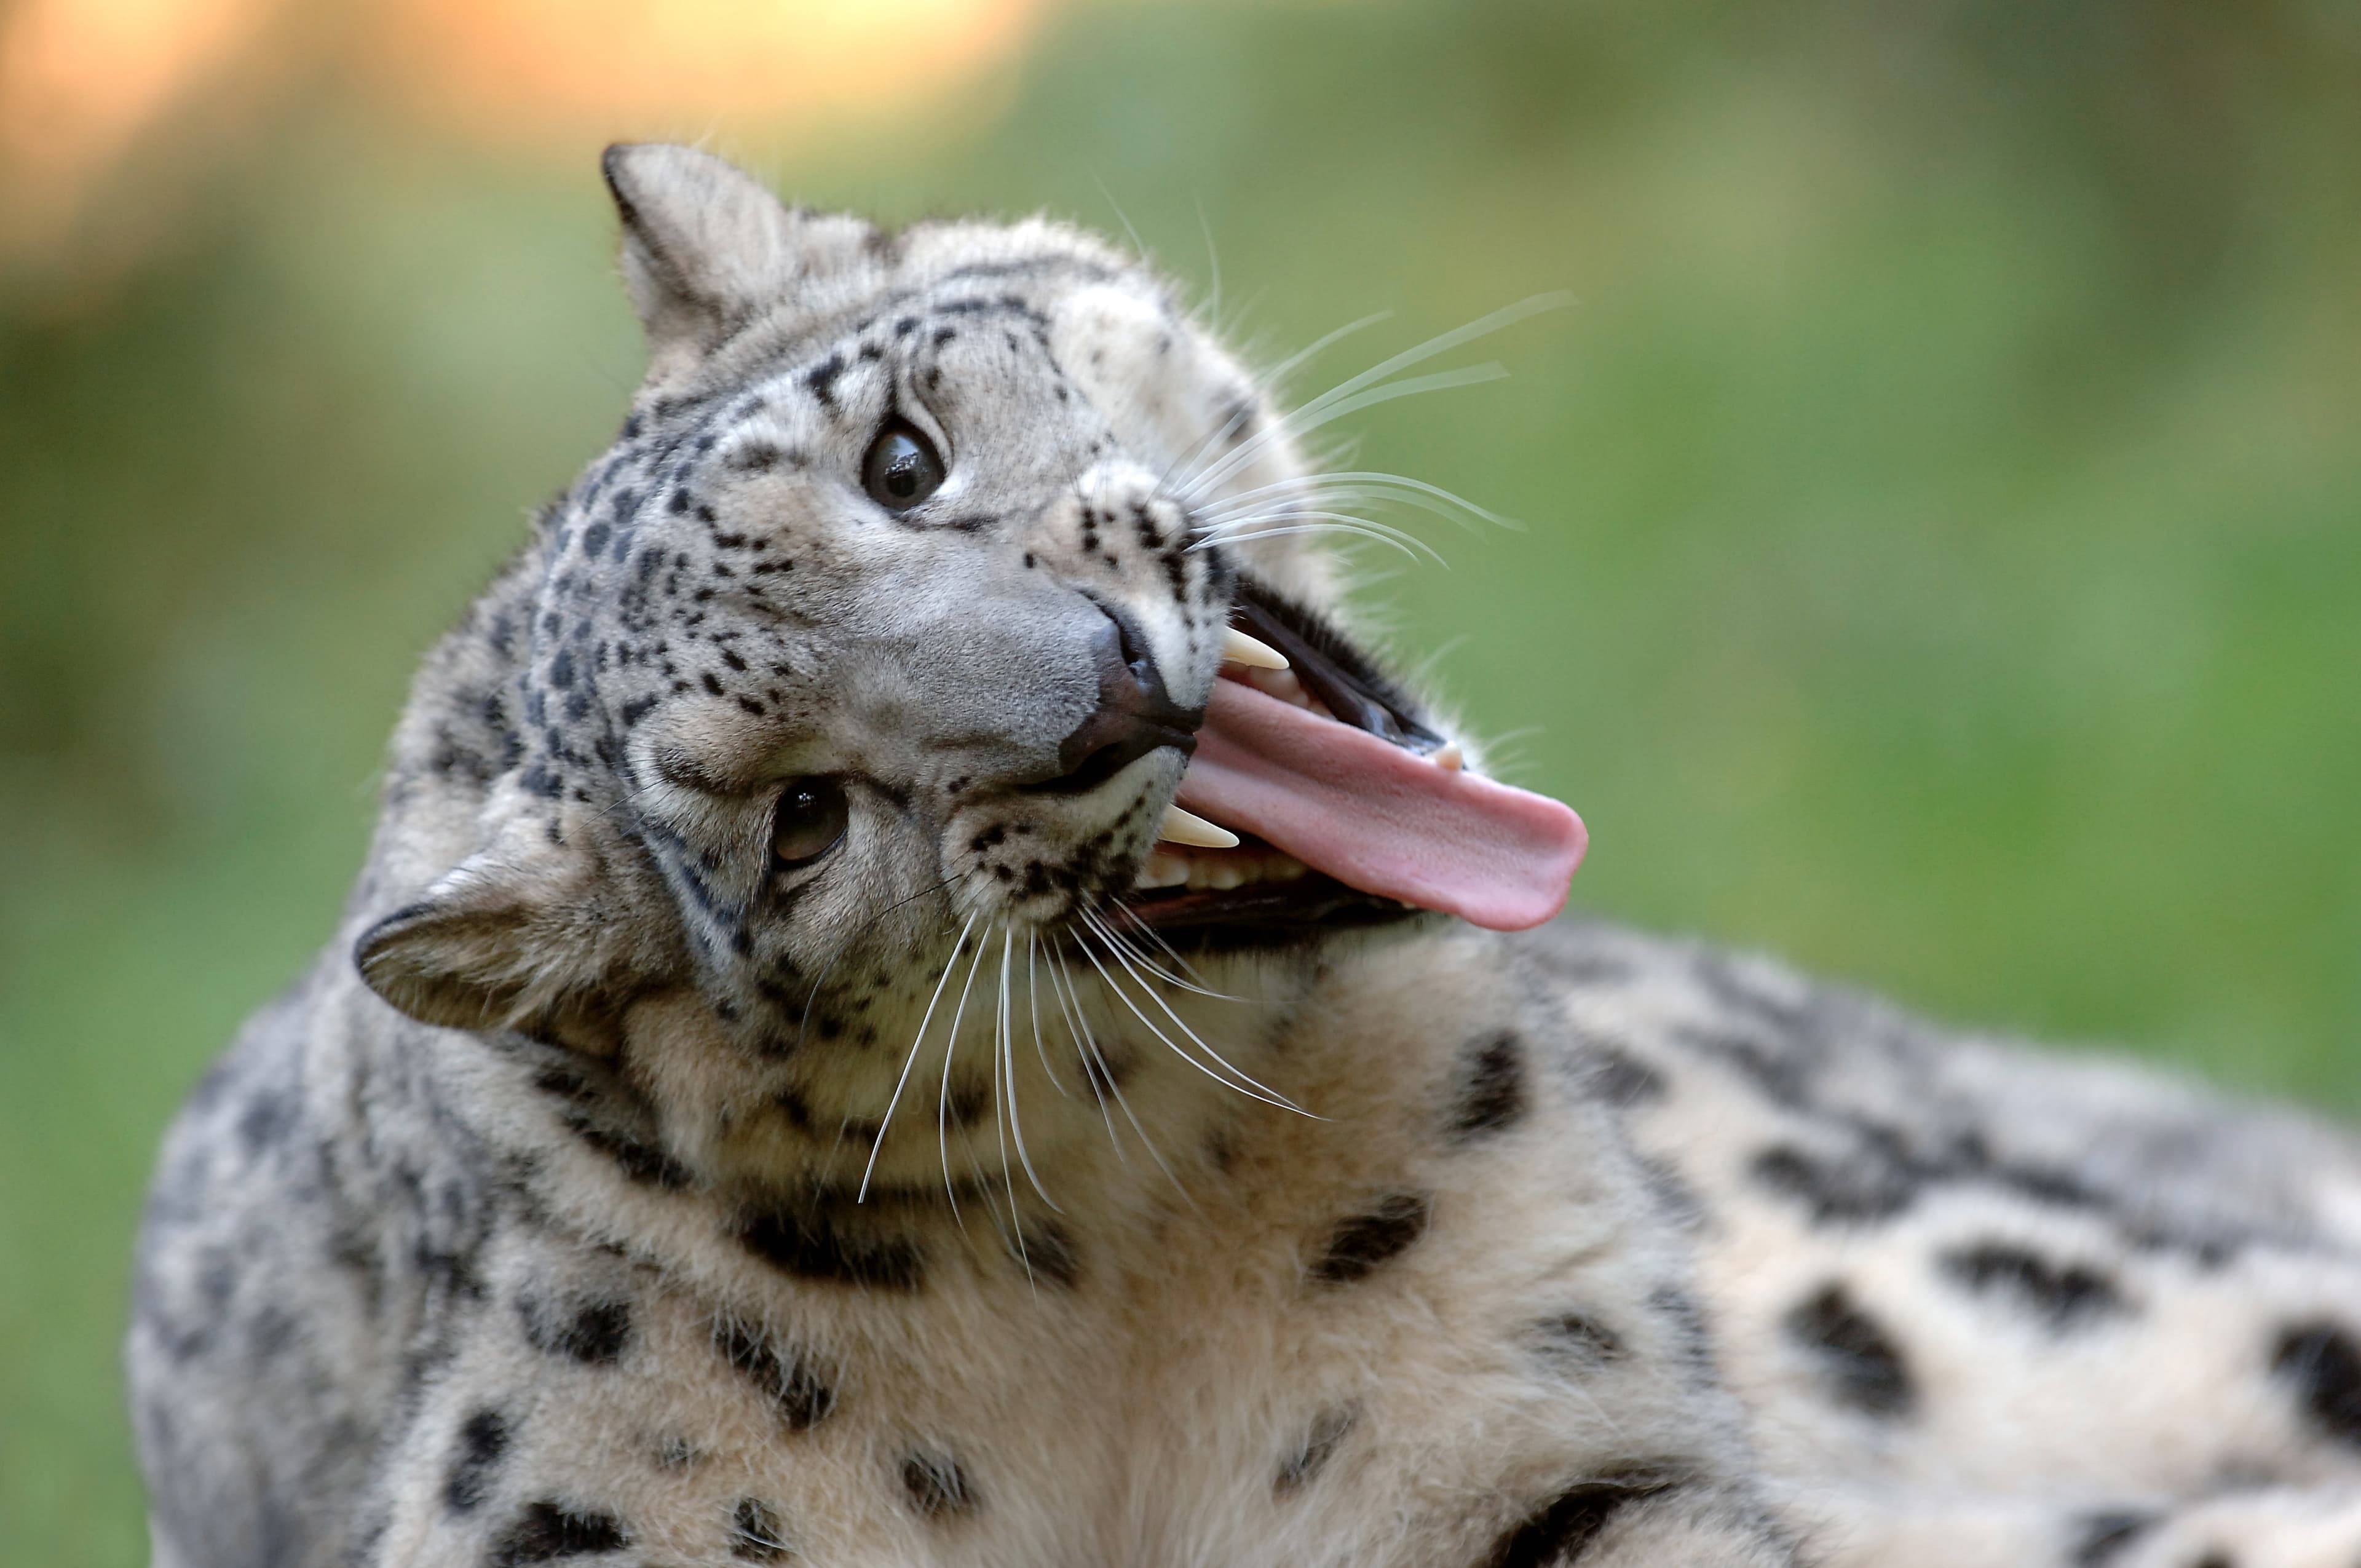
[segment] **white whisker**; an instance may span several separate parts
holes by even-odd
[[[1194,532],[1202,535],[1227,531],[1234,532],[1254,521],[1285,521],[1319,510],[1334,510],[1352,507],[1356,516],[1397,504],[1397,498],[1371,489],[1344,487],[1314,492],[1309,491],[1285,498],[1264,498],[1250,503],[1206,508],[1191,514]]]
[[[1390,319],[1392,312],[1377,312],[1333,330],[1271,367],[1263,378],[1267,384],[1276,386],[1294,371],[1336,343],[1370,326]]]
[[[1061,949],[1052,949],[1074,1007],[1074,1014],[1093,1058],[1096,1062],[1098,1075],[1111,1093],[1148,1155],[1193,1212],[1197,1206],[1137,1118],[1088,1025],[1082,999]]]
[[[1132,244],[1134,254],[1143,261],[1149,259],[1150,253],[1135,226],[1103,179],[1093,175],[1093,181],[1104,198],[1118,218]]]
[[[1532,297],[1414,346],[1350,378],[1302,405],[1202,472],[1193,475],[1180,488],[1184,495],[1201,495],[1235,471],[1270,443],[1325,423],[1359,393],[1406,368],[1543,311],[1571,303],[1570,295],[1555,293]],[[1416,389],[1441,389],[1428,378],[1414,378],[1430,383]],[[1408,395],[1395,390],[1391,396]]]
[[[1224,539],[1200,541],[1186,548],[1194,551],[1238,539],[1268,540],[1296,535],[1324,534],[1367,538],[1396,550],[1414,559],[1423,554],[1438,565],[1448,565],[1442,556],[1422,542],[1408,543],[1371,528],[1336,522],[1321,522],[1280,528],[1266,528],[1227,536]]]
[[[964,1230],[963,1221],[960,1218],[957,1198],[949,1161],[947,1127],[950,1077],[958,1036],[965,1008],[988,941],[988,932],[978,942],[946,1039],[945,1058],[938,1105],[939,1150],[946,1190],[955,1222]]]
[[[1183,1020],[1158,991],[1138,971],[1135,960],[1141,960],[1139,951],[1088,910],[1084,915],[1108,947],[1108,950],[1136,983],[1190,1041],[1236,1080],[1236,1085],[1261,1091],[1257,1097],[1269,1097],[1268,1102],[1307,1116],[1312,1115],[1275,1091],[1246,1074],[1216,1051]]]
[[[1028,1004],[1037,1055],[1047,1077],[1061,1098],[1071,1098],[1049,1059],[1043,1041],[1038,1001],[1039,981],[1036,962],[1039,945],[1039,932],[1028,929],[1027,983]]]
[[[999,992],[994,1017],[991,1070],[994,1082],[994,1131],[1008,1203],[1008,1231],[1030,1289],[1035,1284],[1022,1230],[1022,1222],[1008,1156],[1009,1129],[1016,1116],[1012,1092],[1003,1092],[1004,1084],[1013,1092],[1013,1076],[1004,1076],[1004,1069],[1010,1059],[1008,986],[1013,952],[1013,932],[1003,924],[1003,955],[997,978]],[[1021,1128],[1017,1135],[1020,1153],[1022,1149]]]
[[[1246,510],[1265,497],[1279,496],[1306,500],[1356,499],[1388,499],[1430,510],[1439,515],[1469,518],[1513,530],[1522,525],[1441,487],[1404,476],[1373,470],[1344,470],[1305,474],[1229,494],[1203,510],[1202,515],[1217,516],[1224,512]]]
[[[1357,510],[1344,514],[1352,521],[1376,523],[1363,512],[1378,510],[1366,504],[1372,500],[1387,501],[1390,499],[1370,493],[1355,495],[1331,493],[1258,503],[1255,505],[1199,514],[1195,530],[1201,533],[1234,532],[1257,522],[1285,522],[1301,519],[1336,515],[1340,508],[1352,507]]]
[[[1210,299],[1205,308],[1207,316],[1218,332],[1223,291],[1221,269],[1218,253],[1201,194],[1197,201],[1197,214],[1210,267]]]
[[[1013,933],[1004,927],[1004,950],[1001,971],[1001,993],[996,1042],[1009,1126],[1015,1141],[1018,1159],[1035,1190],[1053,1212],[1063,1212],[1049,1196],[1029,1159],[1023,1135],[1017,1104],[1013,1026],[1011,1021],[1010,981],[1013,952]],[[1005,1177],[1009,1176],[1005,1146],[1001,1154]],[[1016,1200],[1010,1177],[1010,1200],[1014,1214]]]
[[[1154,977],[1178,988],[1211,999],[1230,1002],[1243,1002],[1245,998],[1212,990],[1201,983],[1192,968],[1151,925],[1140,919],[1134,910],[1118,899],[1113,902],[1137,927],[1149,936],[1178,967],[1189,972],[1190,979],[1170,973],[1127,936],[1115,928],[1112,923],[1100,919],[1099,927],[1103,934],[1124,941],[1138,964]]]
[[[917,1058],[927,1029],[960,951],[978,918],[972,914],[962,928],[945,964],[942,974],[925,1011],[885,1112],[881,1121],[876,1141],[873,1146],[856,1197],[856,1204],[864,1201],[877,1158],[882,1151],[894,1113]]]
[[[1251,405],[1239,407],[1174,460],[1159,479],[1159,488],[1171,487],[1176,474],[1192,471],[1216,444],[1231,436],[1254,416]],[[1270,368],[1262,378],[1267,386],[1277,387],[1287,376],[1334,343],[1370,325],[1390,318],[1390,312],[1378,312],[1334,330]]]
[[[1355,515],[1324,510],[1291,510],[1283,511],[1243,518],[1201,531],[1204,535],[1187,547],[1191,551],[1202,550],[1243,537],[1269,538],[1306,532],[1329,532],[1367,537],[1415,557],[1422,554],[1438,565],[1445,565],[1443,556],[1430,544],[1405,531]],[[1273,523],[1283,523],[1283,527],[1268,527]]]
[[[1154,1036],[1179,1057],[1216,1083],[1257,1100],[1290,1111],[1301,1110],[1257,1085],[1241,1074],[1235,1080],[1222,1076],[1166,1034],[1133,1000],[1091,950],[1086,943],[1081,948],[1082,955],[1099,973],[1106,988]]]
[[[1120,1163],[1128,1164],[1090,1058],[1084,1054],[1084,1034],[1075,1012],[1070,1009],[1067,995],[1058,985],[1058,970],[1063,967],[1062,960],[1054,947],[1049,951],[1056,967],[1048,969],[1053,995],[1067,1024],[1070,1042],[1082,1066],[1085,1079],[1101,1111],[1114,1148]],[[1094,1041],[1089,1049],[1095,1054]]]
[[[1351,414],[1397,399],[1507,378],[1507,369],[1494,361],[1481,365],[1387,382],[1322,405],[1309,405],[1266,428],[1178,489],[1181,497],[1193,499],[1208,492],[1283,436],[1300,436]]]

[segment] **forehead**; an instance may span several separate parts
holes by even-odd
[[[1203,390],[1218,383],[1233,400],[1244,391],[1235,370],[1185,321],[1160,279],[1080,232],[1038,220],[1016,225],[935,224],[918,225],[892,239],[879,237],[815,262],[793,293],[743,326],[708,357],[692,392],[658,402],[698,405],[706,429],[796,401],[811,406],[822,426],[876,418],[895,396],[1006,427],[1003,434],[1051,411],[1046,405],[1082,400],[1107,434],[1159,447],[1169,433],[1220,416],[1221,399]]]
[[[703,378],[707,385],[744,384],[786,363],[823,362],[833,351],[921,345],[941,330],[992,321],[1047,328],[1061,302],[1082,291],[1115,290],[1160,311],[1164,291],[1149,274],[1078,232],[1038,221],[1020,225],[928,224],[890,237],[862,225],[862,243],[814,249],[789,292],[753,317],[709,356]]]

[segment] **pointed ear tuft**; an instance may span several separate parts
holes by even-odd
[[[603,154],[603,170],[623,226],[622,268],[628,291],[648,334],[652,356],[659,365],[709,348],[751,314],[784,298],[811,266],[814,241],[829,237],[841,221],[810,221],[786,208],[762,183],[724,160],[686,147],[653,143],[614,145]]]

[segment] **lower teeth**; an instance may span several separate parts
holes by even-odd
[[[1278,850],[1223,850],[1182,854],[1161,849],[1150,854],[1135,884],[1144,890],[1186,887],[1191,890],[1227,891],[1261,883],[1295,881],[1307,873],[1308,868],[1293,857]]]

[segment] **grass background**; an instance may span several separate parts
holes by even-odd
[[[2361,14],[2332,0],[1862,0],[1197,5],[1135,0],[1060,10],[987,85],[925,113],[782,138],[702,124],[617,124],[615,134],[708,133],[805,199],[886,215],[1043,208],[1140,238],[1195,292],[1240,336],[1272,359],[1372,309],[1396,315],[1319,364],[1300,393],[1528,293],[1564,287],[1580,302],[1486,345],[1513,380],[1378,410],[1356,427],[1367,462],[1448,485],[1529,526],[1435,539],[1450,562],[1373,583],[1400,638],[1514,761],[1511,776],[1576,803],[1597,839],[1578,895],[1616,916],[1766,948],[1944,1015],[2059,1037],[2121,1041],[2246,1087],[2361,1111]],[[323,69],[292,72],[209,161],[178,163],[149,245],[95,282],[66,263],[9,273],[0,308],[0,1553],[40,1564],[130,1564],[144,1548],[114,1359],[138,1189],[171,1106],[239,1017],[308,960],[359,860],[379,752],[416,655],[521,534],[524,511],[604,444],[636,372],[636,334],[615,283],[595,144],[518,150],[404,114]]]

